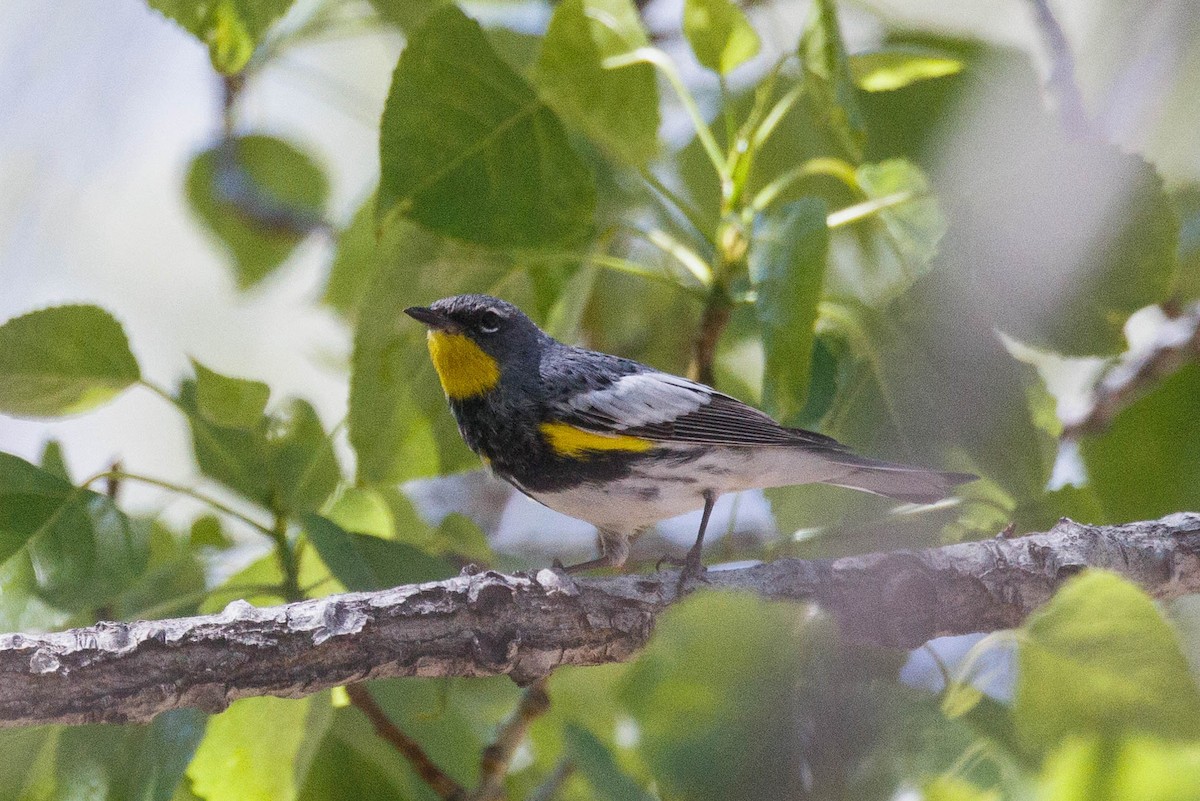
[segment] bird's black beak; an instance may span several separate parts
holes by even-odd
[[[411,317],[422,323],[431,329],[452,333],[460,331],[462,327],[453,320],[439,312],[427,307],[409,307],[403,311]]]

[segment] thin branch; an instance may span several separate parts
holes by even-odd
[[[1084,435],[1099,433],[1107,429],[1122,410],[1154,388],[1164,379],[1188,363],[1200,361],[1200,303],[1197,303],[1163,324],[1153,345],[1144,352],[1115,366],[1099,382],[1094,392],[1090,407],[1080,414],[1064,421],[1062,437],[1067,440],[1075,440]]]
[[[55,634],[0,634],[0,725],[145,721],[166,710],[189,707],[218,712],[238,698],[261,695],[301,697],[326,688],[391,676],[480,676],[506,674],[527,685],[565,665],[591,665],[629,660],[648,641],[658,615],[677,600],[677,571],[579,580],[546,568],[533,575],[505,575],[491,571],[370,593],[350,593],[262,609],[235,600],[221,614],[161,621],[109,622]],[[1086,567],[1113,569],[1163,601],[1200,591],[1200,513],[1179,513],[1157,521],[1093,527],[1064,520],[1048,533],[957,544],[920,551],[899,551],[825,560],[783,559],[739,569],[709,571],[705,578],[708,588],[746,590],[770,599],[812,602],[833,616],[847,640],[911,649],[934,637],[1014,628],[1068,579]]]
[[[484,749],[481,764],[479,787],[470,795],[471,801],[497,801],[504,797],[503,782],[517,749],[524,739],[532,722],[549,710],[550,702],[546,687],[546,678],[542,677],[527,687],[517,708],[512,715],[501,727],[493,743]]]
[[[566,781],[575,770],[575,762],[567,757],[562,757],[554,769],[546,779],[528,795],[528,801],[551,801],[559,793]]]
[[[421,779],[444,801],[460,801],[466,797],[464,788],[440,769],[419,744],[396,726],[378,704],[364,685],[352,684],[345,687],[352,703],[366,716],[373,726],[377,735],[391,744],[404,756]]]

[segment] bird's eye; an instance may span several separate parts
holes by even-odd
[[[501,319],[500,315],[493,311],[488,310],[481,315],[478,326],[478,330],[482,333],[487,334],[493,334],[497,332],[501,324]]]

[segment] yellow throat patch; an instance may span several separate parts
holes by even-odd
[[[560,456],[571,458],[585,458],[589,452],[610,451],[643,452],[653,447],[653,441],[629,435],[612,435],[590,432],[562,422],[546,422],[540,424],[539,428],[554,452]]]
[[[484,394],[494,388],[499,383],[500,371],[498,363],[464,334],[430,330],[427,335],[427,341],[432,361],[446,396],[453,400],[461,400]]]

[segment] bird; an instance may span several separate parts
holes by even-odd
[[[514,304],[488,295],[464,294],[405,309],[405,313],[426,326],[429,355],[464,441],[496,475],[544,506],[594,525],[598,531],[599,557],[563,569],[570,573],[625,565],[633,540],[656,522],[702,508],[696,541],[684,560],[663,558],[683,567],[680,579],[700,576],[703,540],[715,502],[724,493],[821,482],[920,504],[943,499],[956,485],[976,479],[973,475],[915,467],[860,456],[828,435],[780,425],[767,414],[709,386],[624,358],[562,343],[550,337]]]

